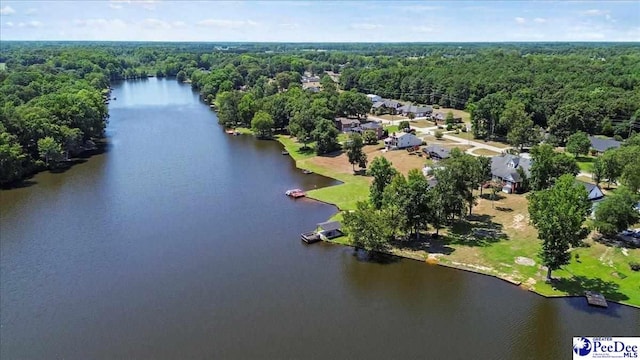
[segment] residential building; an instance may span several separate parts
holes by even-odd
[[[521,169],[528,178],[530,175],[531,160],[529,159],[509,154],[504,154],[502,155],[491,157],[491,170],[492,176],[495,181],[500,181],[503,183],[503,187],[502,191],[508,193],[512,193],[516,191],[521,187],[523,179],[518,170]]]
[[[418,146],[422,144],[422,140],[413,134],[409,133],[402,132],[398,132],[393,134],[384,140],[385,146],[386,148],[391,150],[396,149],[401,149],[410,147],[414,146]]]
[[[591,148],[599,154],[603,153],[607,150],[611,148],[617,148],[621,146],[621,142],[613,139],[599,138],[598,137],[590,136],[589,139],[591,143]]]

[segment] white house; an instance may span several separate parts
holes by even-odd
[[[385,146],[388,149],[400,149],[414,146],[418,146],[422,144],[422,140],[413,134],[402,132],[398,132],[400,133],[395,133],[390,136],[384,140]]]
[[[369,94],[365,96],[373,103],[379,102],[383,100],[382,99],[380,96],[373,94]]]

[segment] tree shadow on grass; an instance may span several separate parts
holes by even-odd
[[[498,201],[502,200],[506,198],[506,196],[502,195],[501,192],[496,193],[495,196],[491,193],[490,192],[486,192],[481,195],[480,196],[481,199],[492,201]]]
[[[454,244],[470,246],[487,246],[493,243],[508,239],[507,235],[503,232],[503,225],[492,221],[492,216],[488,215],[472,215],[464,219],[456,221],[451,225],[449,233],[447,237],[449,243]]]
[[[401,250],[422,251],[432,254],[440,254],[449,255],[455,251],[455,249],[449,246],[447,246],[445,237],[441,236],[436,237],[428,235],[421,235],[420,240],[414,238],[407,241],[392,241],[392,246]]]
[[[319,155],[320,156],[324,157],[328,157],[332,158],[340,156],[343,152],[343,150],[337,150],[332,152]]]
[[[619,291],[619,285],[613,282],[595,278],[589,278],[581,275],[579,276],[574,276],[570,278],[564,278],[554,279],[551,284],[555,289],[577,296],[583,296],[586,291],[593,291],[601,293],[607,300],[618,301],[624,301],[629,299],[629,297]]]

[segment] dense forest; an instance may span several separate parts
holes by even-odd
[[[627,138],[634,130],[640,132],[640,46],[636,44],[376,44],[178,43],[2,42],[0,48],[0,183],[5,184],[21,179],[37,170],[56,166],[63,160],[89,147],[91,141],[102,137],[108,117],[106,101],[109,97],[109,86],[113,81],[151,76],[167,76],[190,82],[202,95],[203,100],[217,106],[220,122],[228,126],[252,126],[267,137],[273,128],[288,131],[304,141],[316,141],[324,144],[322,151],[329,151],[337,145],[326,135],[335,116],[364,117],[369,109],[365,93],[372,93],[409,102],[465,109],[471,111],[474,135],[478,138],[522,137],[522,144],[534,143],[538,133],[553,143],[562,144],[576,131]],[[320,76],[322,92],[303,91],[300,81],[305,72]]]

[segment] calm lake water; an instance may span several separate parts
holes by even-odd
[[[199,358],[238,359],[260,358],[281,359],[306,358],[571,359],[572,335],[640,335],[640,310],[614,304],[606,311],[587,307],[583,298],[547,299],[486,276],[406,260],[382,264],[359,261],[350,248],[326,244],[303,245],[298,235],[335,214],[336,208],[309,200],[291,200],[282,194],[288,187],[315,188],[335,183],[316,175],[302,175],[278,143],[224,134],[212,112],[188,86],[169,80],[150,79],[116,84],[110,109],[109,150],[61,174],[42,173],[33,178],[29,187],[0,192],[0,359],[176,359]]]

